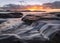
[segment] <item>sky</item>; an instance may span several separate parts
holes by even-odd
[[[20,4],[25,5],[29,5],[40,4],[38,5],[45,3],[57,1],[60,1],[58,0],[0,0],[0,6],[2,6],[6,4],[18,4],[22,5]]]

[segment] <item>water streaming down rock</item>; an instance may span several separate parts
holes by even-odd
[[[16,22],[18,25],[16,25],[14,26],[14,25],[11,25],[12,26],[12,28],[11,27],[9,29],[5,27],[4,29],[2,29],[2,32],[4,34],[8,33],[8,34],[11,34],[12,33],[12,34],[18,34],[19,36],[22,36],[24,38],[26,34],[28,36],[30,34],[33,35],[33,32],[36,30],[38,32],[42,26],[46,24],[46,22],[45,23],[40,21],[40,23],[38,21],[39,25],[37,25],[35,24],[36,26],[31,26],[31,25],[29,25],[22,23],[19,24],[18,22]],[[32,37],[32,36],[29,36],[29,37]],[[36,33],[34,33],[35,35]],[[31,31],[33,31],[31,32]],[[10,21],[9,22],[10,22]],[[12,21],[11,22],[12,22]],[[54,21],[55,22],[55,21]],[[10,23],[11,24],[11,23]],[[34,24],[34,23],[33,23]],[[6,28],[6,29],[5,28]],[[37,33],[38,34],[38,33]]]
[[[38,39],[41,40],[41,39],[43,40],[43,39],[47,37],[45,37],[42,39],[42,37],[40,36],[40,32],[42,32],[43,35],[42,36],[48,36],[50,34],[46,33],[46,32],[48,32],[48,29],[47,29],[48,26],[46,27],[45,25],[47,25],[47,24],[54,24],[55,25],[58,24],[60,26],[59,24],[60,24],[59,20],[40,20],[31,24],[31,25],[29,25],[20,20],[20,18],[19,19],[15,19],[15,20],[14,19],[7,20],[7,22],[4,22],[4,23],[0,24],[0,26],[2,26],[2,28],[1,28],[1,34],[6,34],[6,35],[10,35],[13,34],[14,37],[14,34],[17,35],[17,37],[19,37],[20,39],[23,39],[23,40],[33,40],[33,39]],[[7,27],[3,27],[4,26],[3,24],[5,24],[5,26],[7,26]],[[46,29],[46,31],[45,32],[43,32]],[[44,29],[42,29],[44,27]],[[42,30],[40,31],[40,29]],[[7,23],[9,23],[7,24]],[[9,27],[7,28],[7,27]],[[45,27],[44,27],[45,26]],[[52,26],[53,27],[53,26]],[[50,29],[49,29],[50,30]],[[52,29],[51,29],[52,30]]]

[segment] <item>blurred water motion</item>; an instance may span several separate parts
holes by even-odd
[[[24,21],[21,20],[23,17],[26,17],[26,15],[30,15],[31,14],[31,15],[38,15],[40,17],[40,16],[44,18],[55,18],[56,17],[55,14],[51,14],[51,15],[49,13],[46,13],[46,12],[22,12],[23,13],[23,16],[21,18],[6,18],[5,20],[4,18],[0,18],[1,21],[4,20],[4,22],[0,24],[0,34],[2,35],[3,33],[4,35],[9,35],[9,36],[16,36],[18,39],[20,39],[24,41],[24,40],[33,40],[35,38],[35,39],[40,41],[41,40],[45,41],[45,40],[49,40],[50,38],[49,36],[51,35],[52,33],[57,31],[60,30],[60,19],[59,20],[55,20],[55,19],[52,20],[51,19],[49,20],[49,19],[41,19],[41,20],[34,21],[32,24],[27,24],[27,23],[25,23]],[[52,28],[50,28],[51,26]],[[28,16],[31,17],[31,16]],[[29,18],[26,18],[29,19]],[[33,17],[33,16],[32,17]],[[59,18],[59,17],[58,17]],[[28,22],[29,23],[29,22]]]

